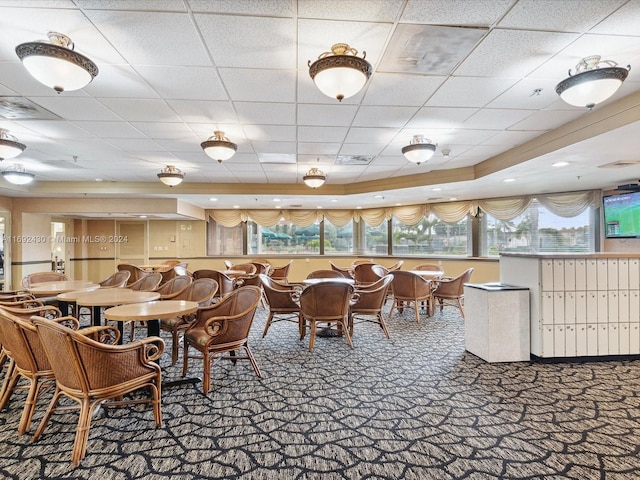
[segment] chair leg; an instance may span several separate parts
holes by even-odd
[[[0,390],[1,393],[0,398],[0,410],[3,410],[6,406],[17,383],[19,377],[16,371],[15,363],[13,359],[9,357],[9,362],[5,376],[2,386]]]
[[[268,317],[264,328],[262,337],[264,338],[265,337],[270,326],[274,315],[273,312],[270,311],[269,315]]]
[[[161,380],[160,374],[156,380],[156,384],[150,387],[152,392],[152,402],[154,415],[154,419],[157,427],[162,427],[163,425],[161,409]]]
[[[203,354],[203,394],[208,394],[210,387],[211,364],[211,360],[209,356],[208,352],[204,351]]]
[[[247,343],[244,347],[247,357],[249,360],[254,370],[254,371],[259,378],[263,378],[261,372],[249,347]]]
[[[178,359],[179,339],[178,331],[173,329],[171,333],[172,337],[172,366],[176,363]]]
[[[343,323],[345,322],[339,322],[339,324],[342,328],[342,330],[344,333],[344,335],[349,346],[353,349],[353,344],[347,326]]]
[[[302,313],[299,313],[299,322],[298,320],[299,326],[300,340],[302,340],[306,335],[306,320],[303,316]]]
[[[30,383],[22,414],[18,428],[18,435],[23,435],[29,428],[34,413],[40,387],[40,383],[37,378],[30,379]]]
[[[461,298],[457,298],[458,307],[460,311],[463,318],[464,319],[465,317],[464,308],[463,304],[461,300]]]
[[[383,330],[387,338],[391,338],[390,337],[382,312],[380,312],[376,314],[376,315],[378,319],[378,322]]]
[[[420,311],[420,305],[418,301],[417,300],[413,302],[415,315],[416,321],[418,323],[420,323],[420,316],[419,318]]]
[[[53,412],[55,409],[60,396],[62,393],[56,385],[56,389],[47,409],[38,427],[35,432],[33,437],[33,441],[37,441],[40,437],[45,429]]]
[[[314,346],[316,333],[316,324],[315,320],[310,320],[310,336],[309,347],[309,351],[312,351]]]
[[[72,452],[72,464],[74,468],[78,466],[80,462],[85,456],[89,430],[90,426],[92,409],[88,399],[82,399],[80,406],[78,425],[76,429],[76,434]]]

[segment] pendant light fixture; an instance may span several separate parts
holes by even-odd
[[[26,148],[25,144],[20,143],[16,137],[8,133],[8,130],[0,128],[0,161],[6,159],[14,158],[23,152]]]
[[[211,158],[218,161],[220,163],[231,158],[237,152],[237,145],[224,136],[224,132],[220,131],[214,131],[214,135],[210,137],[205,141],[200,144],[206,154]]]
[[[432,143],[430,139],[425,139],[423,135],[415,135],[409,145],[402,148],[402,152],[406,159],[418,165],[427,161],[434,155],[437,145]]]
[[[571,105],[591,109],[597,104],[609,99],[619,88],[627,77],[630,67],[618,67],[616,62],[608,60],[601,60],[601,56],[595,55],[582,59],[576,66],[574,76],[569,69],[569,77],[559,83],[556,87],[556,93],[567,103]]]
[[[0,172],[4,178],[4,179],[13,184],[18,185],[24,185],[28,184],[32,182],[35,176],[34,174],[26,172],[24,168],[20,165],[15,165]]]
[[[354,95],[360,91],[372,74],[372,65],[365,60],[366,51],[361,58],[357,56],[357,50],[344,43],[333,44],[330,52],[323,52],[315,62],[308,61],[310,75],[314,82],[321,92],[330,97],[341,101]]]
[[[68,36],[55,32],[48,32],[49,41],[36,41],[20,44],[15,49],[16,53],[29,73],[38,81],[60,93],[64,91],[71,91],[81,89],[91,82],[98,75],[98,69],[94,62],[85,56],[74,51],[74,43]]]
[[[320,187],[324,184],[326,180],[326,176],[323,171],[316,167],[312,167],[303,177],[303,182],[308,186],[314,189]],[[316,160],[319,162],[319,159]]]
[[[183,181],[185,174],[179,169],[172,165],[167,165],[161,172],[157,174],[158,177],[162,183],[171,187],[179,185]]]

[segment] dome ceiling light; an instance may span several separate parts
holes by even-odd
[[[0,172],[5,179],[9,182],[16,185],[24,185],[28,184],[32,182],[35,176],[34,174],[26,172],[24,168],[20,165],[16,165]]]
[[[356,94],[360,91],[372,74],[372,65],[365,60],[366,51],[361,58],[357,56],[358,51],[343,43],[333,44],[330,52],[323,52],[315,62],[308,61],[310,75],[316,85],[322,93],[341,102],[344,98],[348,98]]]
[[[8,159],[16,157],[20,154],[26,149],[26,145],[20,143],[16,137],[8,133],[8,130],[0,128],[0,160]]]
[[[224,136],[224,132],[220,131],[214,131],[214,135],[210,137],[205,141],[200,144],[206,154],[211,158],[218,161],[220,163],[231,158],[237,152],[237,145]]]
[[[161,172],[157,174],[158,177],[162,183],[171,187],[179,185],[184,180],[185,174],[179,169],[172,165],[167,165]]]
[[[324,184],[326,180],[326,176],[323,171],[316,167],[312,167],[303,177],[303,181],[308,187],[313,188],[319,188]],[[316,160],[319,162],[319,159]]]
[[[619,88],[626,78],[630,69],[629,64],[626,68],[618,67],[616,62],[608,60],[601,60],[601,56],[595,55],[583,58],[576,66],[574,76],[569,69],[569,77],[559,83],[556,87],[556,93],[567,103],[571,105],[591,109],[597,104],[609,99]]]
[[[434,155],[437,145],[432,143],[430,139],[425,139],[423,135],[415,135],[409,145],[405,146],[401,150],[406,159],[418,165],[427,161]]]
[[[38,81],[60,93],[64,91],[71,91],[81,89],[90,83],[98,75],[98,69],[94,62],[85,56],[74,51],[74,43],[68,36],[55,32],[48,32],[49,43],[43,40],[24,43],[19,45],[15,49],[16,53],[29,73]]]

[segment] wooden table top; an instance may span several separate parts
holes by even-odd
[[[41,295],[56,295],[62,293],[74,291],[88,291],[98,289],[99,285],[93,282],[80,280],[73,280],[69,281],[58,281],[38,283],[26,289],[31,293]]]
[[[420,276],[426,279],[438,279],[445,275],[443,270],[410,270],[410,273],[412,273]]]
[[[87,292],[76,292],[75,301],[78,306],[110,306],[127,304],[145,302],[151,301],[159,299],[160,294],[156,292],[144,292],[121,288],[109,288],[105,289],[100,289]],[[61,299],[59,294],[58,299]]]
[[[232,269],[228,270],[222,270],[221,272],[230,277],[235,277],[244,275],[248,275],[247,274],[244,270],[237,270]]]
[[[155,272],[165,272],[170,270],[173,268],[171,265],[163,264],[156,264],[152,265],[136,265],[140,268],[144,270]]]
[[[152,301],[144,303],[138,303],[122,305],[110,308],[105,311],[105,318],[109,320],[119,321],[142,320],[151,320],[165,318],[169,318],[181,315],[185,315],[197,311],[199,303],[195,302],[182,300],[163,300],[161,301]]]

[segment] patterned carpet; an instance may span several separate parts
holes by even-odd
[[[24,393],[16,393],[8,409],[0,414],[0,477],[7,479],[200,479],[438,479],[607,479],[640,479],[640,361],[575,364],[488,364],[463,350],[463,321],[453,310],[414,322],[412,310],[389,321],[390,341],[375,324],[357,325],[352,351],[343,338],[318,338],[313,352],[307,352],[307,340],[300,342],[293,323],[275,323],[265,339],[260,338],[266,313],[259,309],[253,328],[252,347],[265,378],[257,379],[247,362],[222,363],[214,370],[211,393],[203,397],[200,383],[163,390],[164,428],[155,429],[150,408],[101,409],[93,420],[86,457],[77,469],[72,469],[69,461],[77,418],[74,413],[56,414],[42,438],[33,444],[29,434],[19,437],[16,432]],[[33,433],[51,393],[47,391],[34,420]],[[179,375],[176,367],[167,369],[166,378]],[[197,374],[202,366],[193,363],[190,373]]]

